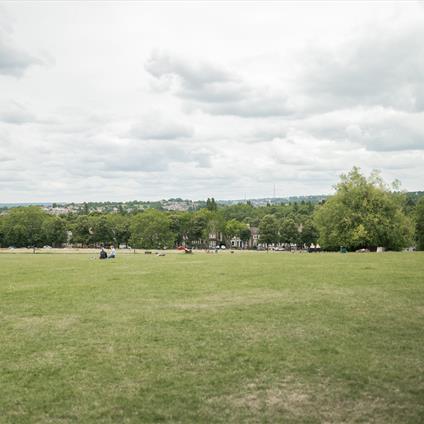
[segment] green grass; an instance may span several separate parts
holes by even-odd
[[[227,252],[218,254],[169,254],[164,257],[141,255],[122,255],[113,261],[92,260],[92,255],[45,255],[0,254],[0,423],[126,422],[142,423],[161,422],[184,423],[352,423],[422,423],[424,419],[424,253],[336,254],[245,253],[232,255]]]

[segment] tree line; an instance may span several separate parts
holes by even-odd
[[[237,238],[247,247],[253,231],[259,236],[258,242],[266,246],[284,243],[302,245],[320,244],[323,249],[336,250],[343,246],[351,250],[381,246],[391,250],[397,250],[414,245],[424,251],[424,197],[412,198],[401,192],[397,186],[388,187],[376,172],[367,177],[361,174],[358,168],[354,168],[347,174],[342,176],[335,188],[335,194],[319,205],[306,202],[255,207],[249,203],[226,206],[219,206],[212,197],[205,202],[205,207],[197,211],[171,212],[152,209],[129,214],[122,211],[118,213],[75,213],[62,216],[53,216],[36,206],[12,208],[0,216],[0,246],[5,247],[41,247],[45,245],[59,247],[67,243],[84,247],[106,245],[123,245],[135,248],[172,248],[180,245],[207,248],[212,238],[220,244],[231,245],[231,240]]]

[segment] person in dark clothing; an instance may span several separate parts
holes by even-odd
[[[107,258],[107,254],[103,247],[102,248],[99,255],[99,259],[105,259]]]

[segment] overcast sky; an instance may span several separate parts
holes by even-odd
[[[119,200],[150,200],[173,197],[200,199],[212,196],[218,199],[272,197],[275,184],[277,196],[330,193],[340,174],[357,165],[366,173],[378,168],[388,183],[397,178],[406,190],[424,190],[424,2],[352,3],[182,2],[148,3],[0,2],[0,202]]]

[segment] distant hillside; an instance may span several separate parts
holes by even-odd
[[[52,205],[52,203],[46,202],[26,202],[24,203],[0,203],[0,209],[5,208],[23,207],[30,206],[34,206],[51,207]]]
[[[51,209],[58,214],[74,213],[107,212],[134,212],[150,208],[167,211],[193,211],[205,207],[206,203],[204,200],[196,201],[186,199],[177,198],[173,199],[152,201],[146,201],[136,200],[124,202],[93,202],[69,203],[63,202],[59,203],[43,202],[7,203],[0,203],[0,210],[23,206],[39,206]],[[224,206],[247,203],[248,202],[256,207],[270,205],[274,205],[294,203],[309,203],[316,204],[328,199],[329,195],[306,195],[304,196],[274,197],[249,199],[219,200],[216,201],[219,205]],[[424,191],[415,191],[406,193],[410,205],[415,205],[419,198],[424,196]]]
[[[307,203],[309,202],[315,204],[327,199],[330,195],[311,195],[309,196],[293,196],[285,197],[265,198],[229,200],[218,200],[217,202],[222,205],[229,205],[249,202],[255,206],[263,206],[269,204],[278,204],[299,203],[303,202]]]

